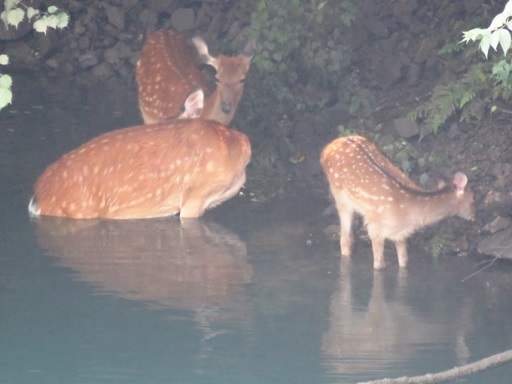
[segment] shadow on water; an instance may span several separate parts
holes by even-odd
[[[17,84],[25,89],[18,98],[15,111],[0,112],[0,197],[2,201],[0,223],[0,383],[342,383],[439,371],[476,360],[510,348],[512,337],[510,289],[512,267],[501,262],[462,283],[463,279],[480,268],[477,258],[446,256],[435,259],[419,250],[411,238],[411,267],[406,271],[397,269],[395,251],[388,252],[389,268],[373,272],[370,247],[359,240],[357,253],[352,260],[340,259],[338,245],[322,236],[324,200],[318,201],[306,191],[300,196],[255,205],[247,196],[232,199],[198,220],[181,221],[177,218],[125,221],[88,220],[82,221],[52,218],[29,219],[26,209],[33,182],[46,165],[86,140],[106,130],[139,122],[133,94],[113,96],[110,85],[86,91],[38,88],[38,92],[28,92],[38,85],[25,79]],[[508,382],[512,367],[504,366],[460,381],[465,383]],[[44,95],[41,107],[34,108],[34,94]]]

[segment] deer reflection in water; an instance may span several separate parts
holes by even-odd
[[[244,287],[252,279],[252,266],[246,262],[246,245],[233,233],[214,223],[207,223],[200,220],[171,218],[147,220],[74,220],[52,217],[35,218],[40,245],[57,258],[56,265],[77,270],[77,279],[91,284],[103,293],[109,293],[127,299],[147,302],[158,307],[181,309],[193,311],[196,319],[202,323],[203,328],[208,321],[221,321],[224,312],[239,318],[235,320],[245,321],[248,315]],[[210,309],[228,308],[236,310],[224,311],[210,311]]]
[[[413,279],[406,270],[400,269],[397,275],[391,275],[376,271],[373,274],[373,284],[367,300],[357,300],[364,296],[362,287],[372,276],[360,270],[347,258],[342,258],[338,285],[331,298],[329,328],[322,337],[322,350],[324,357],[324,364],[329,372],[341,378],[345,375],[353,379],[358,376],[363,377],[365,381],[369,376],[402,376],[409,373],[400,369],[413,366],[412,361],[421,359],[421,353],[434,351],[441,345],[452,345],[457,365],[467,364],[470,353],[466,341],[473,328],[472,317],[473,304],[469,300],[457,302],[456,306],[434,314],[424,308],[439,305],[446,305],[442,297],[434,297],[435,304],[423,302],[423,298],[415,296],[427,289],[436,289],[419,279]],[[429,284],[436,284],[432,279]],[[449,369],[454,365],[443,367]]]

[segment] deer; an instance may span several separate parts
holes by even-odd
[[[247,136],[216,121],[197,118],[202,106],[202,89],[191,94],[185,103],[185,110],[181,114],[181,119],[166,122],[124,128],[102,134],[64,155],[45,170],[35,183],[34,194],[30,201],[28,209],[31,216],[52,216],[79,219],[139,219],[169,216],[179,213],[181,218],[196,218],[202,216],[206,210],[215,207],[236,195],[245,183],[245,170],[251,156],[251,147]]]
[[[228,127],[233,118],[244,89],[244,83],[255,48],[253,42],[249,41],[246,45],[241,54],[232,57],[224,55],[214,57],[209,54],[208,46],[203,39],[197,36],[191,40],[196,52],[190,47],[188,39],[180,33],[173,30],[160,30],[150,34],[144,44],[136,64],[136,79],[138,87],[138,95],[139,107],[145,124],[149,124],[175,118],[179,113],[185,99],[195,87],[200,87],[206,94],[201,118],[215,120]],[[196,63],[197,54],[204,63],[213,67],[216,71],[216,89],[210,93],[208,83]]]
[[[386,239],[393,241],[397,252],[399,267],[406,268],[408,264],[407,240],[415,231],[451,216],[458,216],[467,220],[474,220],[475,213],[473,192],[468,188],[468,178],[464,173],[458,172],[454,175],[453,183],[441,183],[438,188],[432,190],[419,187],[378,150],[376,146],[363,137],[355,135],[336,139],[324,147],[321,153],[320,162],[328,181],[331,194],[334,199],[340,221],[340,244],[342,256],[350,257],[353,240],[352,223],[355,213],[362,215],[372,245],[374,269],[379,270],[385,268],[384,245]]]

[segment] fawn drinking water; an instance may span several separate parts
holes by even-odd
[[[350,256],[353,241],[352,222],[354,214],[358,213],[363,216],[372,244],[375,270],[385,268],[383,252],[385,239],[391,240],[395,243],[400,267],[406,267],[408,262],[406,239],[417,230],[451,216],[456,215],[468,220],[473,220],[475,211],[473,193],[467,186],[467,176],[460,172],[455,173],[453,184],[446,185],[436,190],[427,190],[419,187],[394,165],[371,143],[361,136],[349,136],[335,139],[323,149],[320,161],[329,183],[330,189],[335,201],[341,224],[340,243],[342,256]]]

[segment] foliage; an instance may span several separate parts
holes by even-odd
[[[4,9],[0,15],[0,19],[2,20],[5,27],[12,26],[16,28],[26,19],[32,24],[32,26],[37,32],[46,33],[48,28],[61,29],[67,27],[69,20],[69,15],[64,12],[59,11],[57,7],[53,6],[49,6],[45,12],[26,5],[20,0],[5,0]],[[11,87],[12,83],[12,79],[10,75],[0,73],[0,110],[12,103],[12,92]],[[8,55],[2,54],[0,57],[0,65],[7,65],[9,61]]]
[[[447,241],[446,234],[441,232],[442,233],[438,233],[428,242],[428,247],[433,258],[437,259],[445,250]]]
[[[438,50],[438,54],[440,55],[445,54],[451,54],[460,52],[463,49],[461,45],[457,43],[453,42],[449,42],[451,43],[446,44]]]
[[[504,58],[491,57],[490,62],[471,65],[465,75],[453,82],[435,87],[429,100],[408,114],[411,119],[425,122],[433,133],[437,133],[441,126],[447,122],[450,118],[458,113],[460,121],[482,120],[490,102],[497,99],[508,100],[512,93],[512,79],[510,78],[511,64],[505,57],[511,46],[512,14],[512,0],[509,0],[501,14],[496,15],[488,28],[477,28],[463,32],[463,39],[459,43],[466,43],[480,41],[479,49],[488,59],[490,47],[497,51],[501,48]],[[439,54],[456,53],[460,50],[450,42],[439,50]]]
[[[495,16],[489,27],[485,29],[479,28],[472,29],[472,30],[463,32],[463,40],[461,41],[466,43],[474,41],[480,40],[479,48],[484,54],[487,59],[489,48],[491,47],[497,52],[499,45],[502,49],[505,57],[511,45],[511,36],[510,31],[512,28],[512,22],[510,19],[512,16],[512,1],[509,1],[504,8],[503,12]]]
[[[488,77],[489,66],[485,64],[480,63],[471,66],[466,74],[459,80],[446,84],[442,84],[435,87],[429,100],[409,113],[409,118],[416,121],[421,121],[427,124],[431,131],[435,134],[446,121],[457,112],[462,111],[460,117],[460,121],[480,120],[483,116],[483,111],[469,108],[464,108],[469,106],[479,91],[485,91],[489,86]]]
[[[259,0],[255,9],[251,16],[251,36],[257,43],[258,54],[254,58],[251,67],[251,77],[256,78],[254,88],[246,87],[246,98],[258,101],[262,109],[273,112],[264,114],[259,111],[254,112],[259,119],[263,115],[272,118],[291,115],[304,106],[299,99],[301,95],[296,91],[313,81],[319,84],[327,84],[333,88],[348,78],[347,71],[352,56],[346,36],[346,32],[358,15],[356,0],[292,0],[284,2],[269,0]],[[320,104],[311,108],[320,108]]]
[[[2,109],[6,106],[12,102],[12,90],[11,92],[12,78],[8,75],[0,74],[0,109]],[[8,55],[0,55],[0,65],[7,65],[9,61]]]
[[[336,73],[340,71],[339,63],[343,61],[343,48],[333,43],[333,39],[340,38],[342,27],[349,28],[358,14],[354,0],[332,0],[328,1],[312,0],[291,0],[285,3],[268,0],[260,0],[251,17],[253,36],[260,43],[260,54],[254,59],[254,65],[259,68],[268,70],[286,66],[286,59],[291,57],[301,60],[307,67],[323,67],[330,73]],[[325,26],[332,26],[335,30],[330,30]]]

